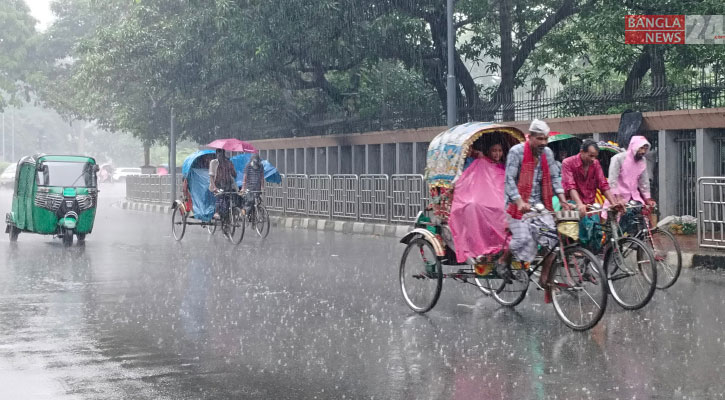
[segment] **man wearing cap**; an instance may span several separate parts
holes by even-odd
[[[496,263],[496,270],[505,280],[510,281],[512,275],[508,267],[511,260],[511,253],[521,261],[532,262],[537,254],[537,244],[553,249],[557,245],[556,240],[539,234],[539,226],[555,230],[555,224],[552,216],[548,214],[522,219],[523,215],[531,211],[533,205],[542,203],[548,211],[553,211],[552,199],[555,194],[565,210],[570,210],[571,206],[565,201],[564,190],[562,186],[560,169],[555,160],[552,150],[547,147],[548,136],[550,129],[544,121],[536,119],[530,123],[528,141],[513,146],[508,153],[505,174],[505,195],[507,211],[507,217],[511,238],[509,249]],[[555,253],[544,259],[540,283],[545,284]]]

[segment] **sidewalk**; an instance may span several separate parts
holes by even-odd
[[[330,231],[348,234],[359,234],[401,238],[412,229],[412,224],[404,225],[400,225],[353,221],[344,221],[312,218],[299,216],[283,216],[271,214],[270,219],[271,225],[275,227],[281,227],[289,229],[301,229],[323,231]],[[121,209],[167,214],[171,213],[171,207],[158,204],[131,202],[123,200],[121,203]]]
[[[685,256],[688,255],[692,258],[690,262],[692,266],[708,268],[709,269],[725,269],[725,251],[707,248],[699,248],[696,235],[676,235],[679,244],[683,255],[683,265],[685,265]]]
[[[401,238],[412,229],[412,225],[399,225],[351,221],[343,221],[302,217],[271,215],[270,219],[272,226],[290,229],[302,229],[322,231],[330,231],[348,234],[359,234]],[[698,247],[696,236],[676,235],[682,252],[683,268],[700,267],[712,269],[725,269],[725,252],[712,249],[702,249]],[[156,204],[122,201],[120,206],[124,209],[167,214],[171,212],[170,207]]]

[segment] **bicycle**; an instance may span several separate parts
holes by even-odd
[[[653,251],[657,268],[657,289],[665,289],[674,285],[680,275],[682,267],[682,253],[678,242],[673,234],[656,226],[652,228],[650,223],[649,214],[653,211],[653,207],[642,207],[642,212],[637,213],[635,220],[637,230],[634,236],[635,237],[650,245]]]
[[[270,221],[269,214],[263,203],[262,195],[262,191],[255,191],[245,190],[245,202],[251,201],[247,198],[249,194],[253,196],[252,200],[253,204],[249,209],[249,211],[246,216],[246,222],[250,223],[259,236],[264,239],[268,236],[270,228]]]
[[[221,231],[232,243],[237,244],[241,243],[243,239],[245,231],[245,225],[243,216],[241,210],[237,205],[238,193],[234,192],[226,192],[220,189],[215,194],[216,197],[226,198],[223,209],[219,209],[220,219],[220,225]],[[216,231],[216,227],[211,232]]]
[[[603,264],[606,274],[609,291],[616,303],[625,309],[630,310],[642,309],[652,298],[656,289],[657,279],[657,271],[655,257],[650,247],[637,237],[624,235],[618,221],[618,212],[616,208],[612,207],[606,224],[600,224],[607,241],[603,249]],[[640,207],[638,206],[628,205],[625,210]],[[602,212],[600,210],[593,213]]]

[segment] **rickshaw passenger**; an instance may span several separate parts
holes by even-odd
[[[537,243],[550,249],[557,245],[555,238],[550,238],[539,233],[539,227],[543,226],[555,230],[555,222],[550,214],[542,215],[522,220],[523,215],[531,211],[534,204],[543,203],[548,211],[553,211],[552,199],[555,193],[564,209],[568,210],[572,208],[565,200],[560,171],[554,157],[552,150],[547,147],[547,136],[550,130],[546,122],[536,119],[530,124],[528,140],[511,148],[507,158],[505,177],[505,185],[507,218],[512,237],[509,248],[496,263],[496,270],[506,281],[511,281],[512,274],[509,268],[512,253],[521,261],[532,262],[537,254]],[[540,283],[545,286],[551,265],[556,255],[552,254],[544,260]]]
[[[235,181],[236,175],[236,171],[232,162],[226,157],[225,150],[221,149],[216,149],[216,159],[212,160],[209,165],[209,172],[210,180],[209,190],[216,194],[220,190],[227,192],[236,192],[238,189]],[[227,196],[219,196],[216,200],[216,209],[215,218],[219,218],[219,214],[220,210],[225,210],[229,207],[226,203]]]
[[[504,151],[501,143],[492,143],[479,158],[475,158],[470,165],[457,180],[450,214],[449,223],[453,237],[458,262],[466,262],[473,265],[477,263],[477,258],[482,255],[499,253],[504,246],[507,238],[504,205],[504,184],[505,180]]]

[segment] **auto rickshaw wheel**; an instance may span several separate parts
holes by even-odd
[[[9,231],[9,240],[12,242],[14,242],[18,240],[18,237],[21,231],[20,229],[13,225],[11,225]]]
[[[65,247],[69,247],[72,245],[73,241],[73,234],[72,230],[66,229],[63,231],[62,238],[62,242]]]
[[[79,233],[77,234],[76,234],[78,243],[79,242],[84,242],[85,240],[86,234],[84,233]]]

